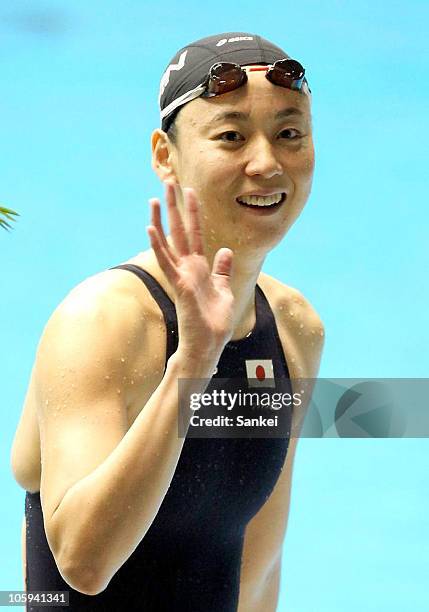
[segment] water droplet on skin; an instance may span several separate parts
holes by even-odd
[[[304,324],[302,322],[299,326],[301,329],[304,328]]]
[[[289,311],[289,315],[293,317],[295,313],[293,311]]]
[[[131,380],[131,384],[134,384],[134,380]]]
[[[295,361],[295,358],[292,357],[291,360],[292,363],[295,363],[296,359]]]
[[[104,378],[107,380],[110,380],[110,375],[106,375]]]
[[[121,394],[121,390],[119,389],[117,389],[117,393],[120,394]]]
[[[324,331],[322,330],[321,329],[319,333],[322,338],[324,335]]]
[[[123,357],[121,357],[121,362],[125,362],[125,358]]]
[[[45,404],[48,405],[49,404],[49,400],[46,400]]]

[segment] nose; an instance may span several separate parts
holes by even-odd
[[[253,143],[253,146],[249,147],[249,155],[246,167],[246,174],[249,176],[253,176],[260,175],[268,179],[274,176],[283,174],[283,168],[276,155],[276,153],[271,143],[265,138],[262,137]]]

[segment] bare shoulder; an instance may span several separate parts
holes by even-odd
[[[318,327],[321,332],[324,328],[321,317],[309,300],[297,289],[282,282],[272,276],[262,273],[258,281],[262,289],[267,290],[272,301],[271,305],[280,310],[284,310],[288,306],[292,309],[284,314],[293,317],[290,312],[294,312],[298,317],[305,317],[305,321],[308,325]]]
[[[109,269],[98,273],[86,279],[73,288],[57,309],[59,317],[79,326],[83,324],[94,331],[94,337],[101,340],[96,352],[97,360],[107,368],[117,369],[118,365],[122,373],[121,387],[127,399],[126,403],[132,422],[135,418],[134,405],[136,398],[146,397],[146,386],[153,392],[153,386],[162,375],[164,354],[162,350],[165,343],[165,331],[162,327],[163,316],[154,298],[144,283],[132,272],[122,269]]]
[[[139,315],[142,308],[142,298],[137,292],[133,292],[133,288],[125,274],[121,275],[114,271],[103,271],[85,279],[72,288],[51,314],[42,333],[38,351],[44,346],[43,339],[48,333],[50,338],[57,333],[65,334],[58,345],[67,344],[67,338],[81,330],[93,334],[95,338],[105,339],[105,342],[100,342],[96,352],[102,360],[110,355],[115,355],[126,350],[129,354],[133,348],[131,341],[133,337],[133,330],[141,333],[144,328],[143,321]]]
[[[123,269],[108,269],[97,273],[85,279],[74,287],[59,304],[51,316],[86,316],[94,319],[94,323],[103,318],[105,323],[117,329],[120,334],[124,333],[129,345],[128,333],[133,332],[134,337],[138,340],[138,332],[142,332],[147,326],[153,316],[158,320],[159,314],[155,301],[145,285],[135,274]],[[112,350],[113,347],[106,346],[106,350]]]
[[[72,306],[74,308],[81,306],[82,308],[87,310],[92,308],[96,304],[100,304],[104,302],[108,305],[111,299],[118,301],[128,301],[130,305],[142,304],[142,295],[135,290],[135,283],[132,282],[132,275],[121,269],[105,269],[86,278],[73,287],[65,297],[59,304],[57,308]]]
[[[316,378],[319,367],[321,355],[323,348],[325,333],[324,325],[320,315],[307,298],[297,289],[284,283],[269,275],[262,273],[258,279],[258,283],[269,301],[274,314],[291,374],[297,377]]]

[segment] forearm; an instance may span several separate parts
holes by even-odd
[[[78,590],[92,595],[104,590],[112,577],[133,552],[153,522],[171,482],[183,447],[184,438],[178,436],[178,378],[209,378],[215,364],[209,361],[185,367],[185,360],[177,353],[170,358],[163,379],[133,424],[120,442],[102,464],[68,490],[53,516],[51,533],[55,534],[57,564],[66,581]],[[203,392],[206,384],[199,380],[192,388],[192,392]]]

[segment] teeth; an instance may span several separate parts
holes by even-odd
[[[280,202],[283,194],[279,193],[280,194],[275,194],[268,196],[256,196],[252,195],[248,196],[244,196],[236,199],[240,202],[251,205],[260,206],[269,206]]]

